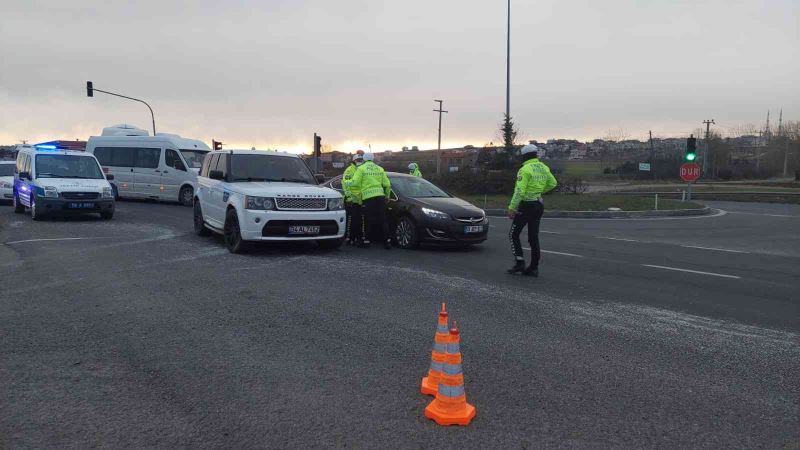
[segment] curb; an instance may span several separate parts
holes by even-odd
[[[543,217],[550,218],[576,218],[595,219],[602,218],[607,219],[630,218],[667,217],[690,216],[698,216],[712,214],[712,209],[708,207],[699,209],[658,210],[642,211],[549,211],[545,210]],[[496,217],[506,217],[506,210],[500,209],[485,209],[487,216]]]

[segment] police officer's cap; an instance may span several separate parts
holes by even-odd
[[[532,153],[537,156],[539,150],[537,146],[533,144],[529,144],[524,146],[523,146],[519,153],[522,155],[530,154]]]

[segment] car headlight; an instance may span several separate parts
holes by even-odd
[[[275,207],[274,199],[266,197],[245,196],[245,205],[246,209],[253,210],[273,210]]]
[[[102,197],[105,198],[113,198],[113,193],[112,188],[108,187],[104,187],[102,193]]]
[[[2,181],[0,181],[0,188],[12,188],[12,184],[8,182]]]
[[[332,199],[328,199],[328,210],[340,210],[344,209],[344,203],[342,198],[330,198]]]
[[[58,198],[58,191],[56,187],[50,186],[45,186],[44,189],[45,197],[56,198]]]
[[[423,207],[422,210],[423,214],[424,214],[429,217],[439,219],[448,219],[450,218],[449,214],[436,210]]]

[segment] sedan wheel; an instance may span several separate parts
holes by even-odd
[[[406,249],[413,248],[418,245],[418,237],[417,228],[413,220],[408,217],[403,217],[397,224],[395,232],[395,238],[399,247]]]

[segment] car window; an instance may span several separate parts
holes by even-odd
[[[213,156],[209,153],[204,156],[202,166],[200,173],[201,176],[207,177],[208,175],[210,162]]]
[[[342,179],[340,178],[338,178],[331,181],[330,185],[333,189],[340,190],[342,189]]]
[[[270,181],[303,183],[317,185],[316,179],[306,164],[299,158],[280,156],[273,156],[261,154],[233,154],[230,173],[231,181]]]
[[[217,166],[220,155],[221,154],[212,154],[211,157],[209,165],[209,175],[211,171],[217,170],[216,166]]]
[[[31,160],[31,155],[27,154],[25,154],[24,164],[23,167],[23,171],[27,172],[31,177],[32,175],[31,164],[32,158]]]
[[[0,176],[13,176],[15,166],[12,164],[0,164]]]
[[[95,158],[88,156],[61,154],[43,154],[36,156],[36,178],[68,178],[91,179],[103,179],[104,177]]]
[[[396,194],[414,198],[450,197],[449,195],[425,179],[417,177],[394,177],[390,180],[392,189]]]
[[[166,165],[173,168],[177,170],[185,171],[187,170],[180,157],[178,154],[178,152],[172,149],[167,149],[165,153],[165,161]]]
[[[135,167],[140,168],[151,168],[153,169],[158,168],[160,159],[161,149],[155,148],[138,148],[137,151],[137,155]]]
[[[220,154],[216,166],[216,170],[221,171],[224,179],[227,179],[228,172],[227,163],[228,159],[226,154]]]
[[[132,167],[136,166],[136,161],[138,150],[137,148],[127,147],[98,147],[94,149],[94,154],[100,164],[104,166],[123,167]]]
[[[210,151],[202,150],[191,150],[181,149],[180,152],[186,162],[190,168],[200,168],[204,160],[205,155],[207,155]]]

